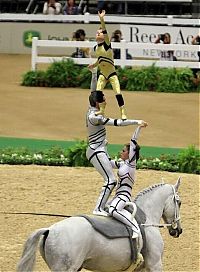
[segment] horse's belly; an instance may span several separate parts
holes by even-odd
[[[94,271],[109,272],[114,272],[126,270],[130,265],[131,252],[130,251],[130,244],[128,240],[129,239],[124,238],[114,239],[109,239],[105,238],[98,243],[93,247],[91,256],[83,263],[83,268]]]

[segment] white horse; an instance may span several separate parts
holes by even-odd
[[[37,246],[40,239],[40,253],[51,271],[64,272],[76,272],[84,268],[91,271],[107,272],[130,271],[132,266],[131,255],[130,242],[128,238],[123,238],[109,239],[96,231],[84,217],[75,216],[61,221],[47,228],[41,228],[32,233],[25,244],[22,256],[17,267],[17,271],[22,272],[28,272],[33,271]],[[166,184],[162,183],[154,185],[140,192],[134,200],[138,208],[144,212],[146,219],[144,226],[143,247],[142,252],[144,260],[142,267],[138,271],[144,270],[155,272],[162,271],[162,257],[164,244],[158,227],[167,227],[171,236],[178,237],[182,232],[180,221],[180,199],[178,195],[178,190],[180,183],[180,177],[174,185]],[[165,224],[159,224],[162,217]]]

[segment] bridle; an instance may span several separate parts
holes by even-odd
[[[179,210],[180,210],[179,208],[180,198],[177,192],[176,191],[174,186],[172,186],[173,194],[174,194],[173,197],[174,202],[175,206],[175,215],[174,219],[171,224],[171,227],[174,229],[178,228],[177,227],[177,222],[180,221],[180,214]]]
[[[173,193],[173,199],[175,207],[175,213],[174,218],[171,223],[155,224],[154,223],[144,224],[146,223],[140,224],[141,226],[150,227],[150,226],[157,227],[161,228],[170,227],[173,229],[177,229],[177,222],[180,221],[180,217],[179,206],[180,198],[173,185],[171,185]]]

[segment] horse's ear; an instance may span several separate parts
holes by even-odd
[[[177,180],[175,186],[174,184],[175,190],[177,192],[179,187],[181,183],[181,178],[180,176]]]

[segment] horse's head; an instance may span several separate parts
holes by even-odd
[[[176,238],[178,238],[182,231],[180,219],[180,210],[181,202],[180,198],[178,194],[178,189],[181,182],[181,178],[179,177],[175,185],[172,185],[172,193],[167,199],[165,203],[165,205],[162,216],[165,223],[169,225],[168,227],[169,233],[172,236]]]

